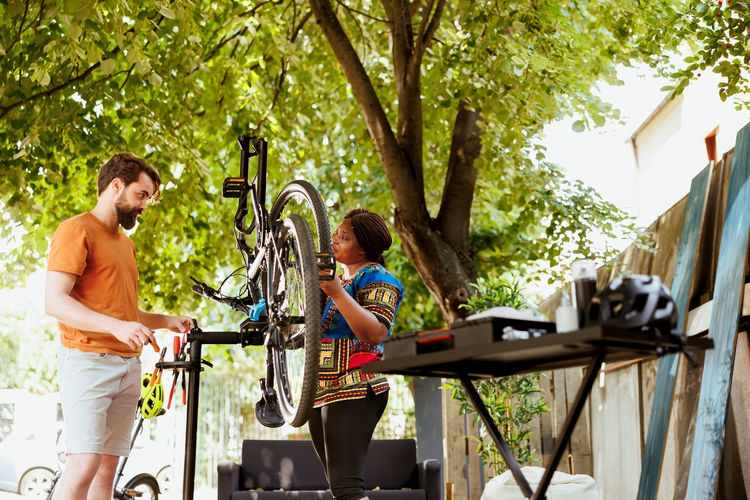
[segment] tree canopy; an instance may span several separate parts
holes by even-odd
[[[748,68],[750,64],[750,46],[747,42],[750,28],[750,3],[745,0],[712,0],[706,1],[690,0],[681,10],[679,15],[674,17],[662,33],[654,33],[643,41],[644,51],[650,54],[649,61],[673,81],[665,90],[672,90],[674,95],[680,94],[693,79],[700,77],[703,71],[713,71],[721,76],[718,92],[722,100],[736,95],[736,109],[750,109],[750,90]],[[664,43],[671,45],[683,42],[687,46],[684,51],[688,54],[682,59],[673,57],[667,52],[660,51],[659,47]]]
[[[133,237],[138,247],[143,299],[150,305],[171,308],[187,299],[188,275],[210,277],[220,269],[239,264],[229,231],[234,204],[220,199],[221,179],[237,171],[236,136],[250,131],[270,139],[270,197],[291,178],[304,177],[319,187],[335,217],[353,206],[366,206],[391,217],[400,238],[391,263],[416,296],[428,289],[436,302],[412,301],[413,328],[429,318],[454,318],[468,294],[468,282],[492,270],[518,270],[536,262],[555,266],[578,255],[592,253],[592,233],[623,234],[630,225],[624,215],[585,186],[565,180],[558,167],[546,163],[537,138],[545,124],[569,113],[581,117],[574,127],[598,126],[617,113],[594,95],[596,81],[616,82],[615,64],[659,55],[679,42],[671,36],[660,46],[658,35],[681,15],[682,2],[599,1],[483,2],[335,0],[282,0],[214,2],[118,1],[69,0],[54,2],[0,0],[0,131],[2,238],[25,233],[2,262],[4,284],[12,283],[43,263],[50,236],[61,220],[93,206],[98,165],[118,150],[130,150],[145,157],[161,171],[166,189],[159,205],[147,211]]]

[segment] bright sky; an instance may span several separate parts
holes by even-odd
[[[579,117],[569,118],[549,125],[545,130],[545,136],[541,141],[547,148],[548,160],[564,168],[570,177],[579,179],[595,189],[606,199],[632,215],[636,216],[636,188],[633,150],[629,138],[666,96],[666,92],[659,91],[666,81],[656,78],[648,67],[637,67],[633,68],[619,67],[617,76],[626,83],[621,86],[601,85],[599,93],[603,100],[612,104],[622,113],[620,123],[608,121],[604,127],[577,133],[572,130],[572,125]]]

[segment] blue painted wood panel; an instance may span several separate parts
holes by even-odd
[[[637,499],[642,500],[651,500],[656,498],[671,410],[679,355],[673,354],[662,357],[659,362],[654,397],[648,426]],[[678,328],[684,331],[686,325],[688,305],[691,293],[698,246],[700,239],[711,172],[711,164],[702,170],[692,181],[685,211],[685,215],[675,263],[675,272],[671,289],[678,312]]]
[[[689,500],[712,500],[715,495],[722,448],[733,366],[734,349],[740,312],[750,225],[750,123],[738,132],[727,197],[725,217],[720,246],[709,331],[709,335],[714,341],[714,349],[707,351],[704,364],[686,497]]]

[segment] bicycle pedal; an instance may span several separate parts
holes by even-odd
[[[238,178],[229,177],[224,179],[222,186],[222,194],[224,198],[239,198],[246,192],[248,188],[247,181],[243,178],[240,177]]]
[[[332,254],[319,252],[320,253],[316,253],[317,262],[317,266],[320,271],[332,271],[331,273],[327,273],[319,275],[319,281],[329,281],[334,279],[335,275],[336,266],[336,262],[335,258]]]

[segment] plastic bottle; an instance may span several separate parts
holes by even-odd
[[[569,294],[565,291],[563,291],[560,306],[556,308],[555,313],[556,333],[562,333],[576,330],[579,326],[579,322],[576,308],[572,305]]]
[[[577,312],[578,323],[578,327],[581,328],[585,326],[587,314],[591,300],[596,292],[596,269],[594,261],[586,259],[573,262],[571,266],[573,281],[573,288],[574,306]]]

